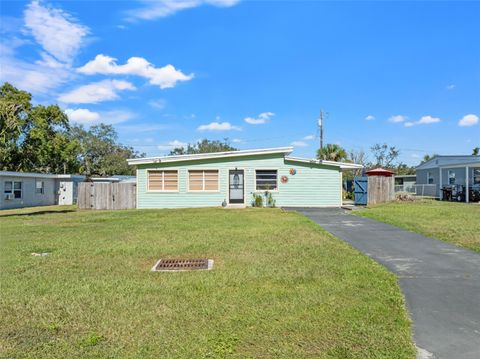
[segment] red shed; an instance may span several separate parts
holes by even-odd
[[[390,177],[394,176],[395,173],[392,171],[381,168],[375,168],[377,169],[370,170],[366,172],[366,175],[369,176],[375,176],[386,177]]]

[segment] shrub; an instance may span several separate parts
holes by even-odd
[[[263,207],[263,197],[261,195],[253,193],[253,197],[252,206],[255,207]]]

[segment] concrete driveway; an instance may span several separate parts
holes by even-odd
[[[407,306],[413,321],[414,339],[418,349],[418,358],[473,359],[480,359],[480,255],[471,251],[369,219],[353,215],[342,209],[300,209],[293,209],[303,214],[337,237],[345,241],[383,265],[398,276],[400,286],[406,298]]]

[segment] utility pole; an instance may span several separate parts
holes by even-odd
[[[320,151],[322,151],[323,147],[323,110],[320,110],[320,116],[318,122],[319,129],[320,133]]]

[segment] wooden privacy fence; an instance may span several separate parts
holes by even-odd
[[[370,205],[392,201],[395,199],[395,194],[394,177],[374,176],[368,176],[368,198],[367,202],[369,206]]]
[[[111,210],[115,210],[136,208],[136,183],[97,183],[83,182],[79,183],[78,192],[78,205],[80,209]]]

